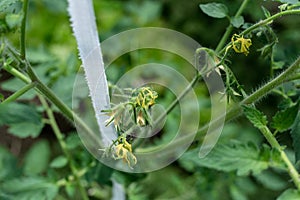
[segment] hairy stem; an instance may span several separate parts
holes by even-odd
[[[287,81],[289,77],[293,75],[299,68],[300,64],[300,56],[290,67],[274,79],[271,80],[271,81],[264,85],[247,97],[242,101],[231,108],[225,113],[218,118],[211,121],[199,129],[195,137],[195,140],[199,140],[203,138],[203,135],[205,135],[207,131],[210,126],[212,127],[219,128],[215,125],[220,124],[220,121],[223,121],[224,116],[225,118],[225,122],[227,122],[239,116],[243,113],[242,110],[242,105],[251,104],[256,102],[268,94],[275,88],[279,86],[283,83]],[[189,136],[185,137],[183,137],[172,143],[172,145],[175,148],[181,144],[181,143],[185,144],[189,139]],[[139,149],[138,152],[146,152],[153,151],[158,149],[163,148],[164,144],[150,148],[144,149]]]
[[[49,119],[50,124],[54,132],[56,137],[58,140],[62,150],[66,157],[68,161],[69,166],[73,175],[74,175],[78,186],[80,191],[81,196],[83,200],[87,200],[89,199],[85,189],[84,188],[81,183],[80,178],[78,175],[78,172],[75,166],[74,162],[70,153],[67,148],[67,146],[64,140],[64,137],[59,128],[56,121],[53,113],[51,109],[43,96],[39,95],[40,102],[41,102],[43,106],[46,110],[47,115]]]
[[[283,16],[288,15],[300,14],[300,10],[299,9],[297,10],[288,10],[277,13],[269,17],[264,20],[260,21],[257,23],[251,26],[239,34],[241,35],[245,35],[262,26],[266,26],[267,24],[272,23],[272,21],[278,18]],[[225,52],[226,48],[229,44],[227,44],[223,49],[218,52],[222,53]]]
[[[224,117],[225,114],[226,118],[226,121],[229,121],[242,114],[241,110],[241,106],[243,105],[250,104],[254,103],[262,98],[272,91],[272,90],[288,80],[299,68],[300,64],[300,56],[292,65],[278,76],[270,81],[268,83],[261,87],[243,100],[238,104],[234,106],[230,109],[222,116],[199,129],[199,131],[196,137],[197,139],[201,138],[203,134],[205,134],[208,128],[211,123],[216,123]]]
[[[234,27],[232,26],[231,21],[229,25],[226,30],[226,31],[223,35],[220,41],[217,46],[215,51],[218,52],[220,51],[225,44],[231,33]],[[236,13],[234,17],[239,17],[242,13],[246,6],[249,0],[244,0],[240,7]]]
[[[295,185],[300,192],[300,179],[299,174],[291,162],[282,148],[276,139],[267,126],[260,128],[261,133],[262,133],[272,147],[278,150],[282,159],[285,163],[288,169],[288,172],[292,179]]]

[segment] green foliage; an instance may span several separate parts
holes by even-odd
[[[295,200],[300,199],[300,192],[296,190],[292,189],[289,189],[285,191],[276,199],[279,200]]]
[[[57,195],[58,191],[58,186],[48,180],[44,178],[38,177],[23,177],[25,178],[20,178],[9,180],[1,184],[0,185],[0,196],[1,198],[11,200],[9,199],[27,200],[31,199],[48,200],[52,200]]]
[[[24,174],[30,176],[41,174],[43,172],[45,172],[48,166],[49,161],[50,157],[50,148],[49,144],[46,140],[42,140],[37,142],[29,149],[24,158]]]
[[[242,114],[246,116],[254,126],[267,132],[274,131],[273,139],[278,142],[279,148],[270,147],[263,143],[266,138],[242,119],[232,122],[225,127],[217,146],[204,158],[200,159],[198,155],[200,145],[205,133],[200,131],[189,150],[176,162],[165,168],[146,174],[129,174],[117,171],[99,162],[86,151],[72,124],[61,119],[64,113],[53,105],[53,100],[48,100],[62,134],[58,138],[53,133],[49,118],[37,96],[41,94],[47,97],[42,91],[31,90],[19,97],[17,102],[0,104],[0,128],[1,132],[0,151],[0,199],[58,199],[83,199],[80,187],[89,194],[89,199],[111,199],[113,188],[112,180],[118,181],[126,192],[126,198],[134,200],[153,199],[219,199],[230,200],[273,199],[285,200],[300,199],[299,191],[292,187],[290,170],[281,155],[287,152],[292,164],[294,155],[296,163],[300,158],[300,128],[299,97],[299,67],[287,79],[283,79],[248,104],[252,106],[243,106],[243,112],[227,116],[228,121]],[[101,41],[124,30],[137,27],[152,26],[168,27],[187,34],[206,47],[216,47],[219,39],[224,38],[219,50],[209,49],[213,67],[216,61],[221,63],[220,73],[224,81],[229,104],[228,109],[230,115],[231,107],[239,109],[244,100],[252,95],[251,91],[268,78],[277,77],[277,73],[285,71],[298,55],[300,48],[297,43],[300,39],[300,35],[295,28],[300,22],[297,16],[282,16],[262,24],[243,35],[252,25],[259,24],[274,15],[275,12],[294,11],[299,8],[299,0],[285,0],[257,2],[248,1],[240,16],[234,14],[243,1],[216,3],[212,2],[203,4],[196,1],[167,0],[163,1],[94,1],[95,11]],[[69,27],[69,17],[67,13],[67,1],[55,0],[30,0],[25,32],[26,36],[26,58],[43,84],[47,85],[67,106],[88,109],[78,100],[72,101],[73,82],[80,65],[75,42]],[[5,65],[28,77],[27,69],[19,54],[21,22],[24,14],[22,10],[23,0],[0,0],[0,102],[25,85],[17,75],[10,76]],[[124,74],[137,65],[152,62],[162,62],[173,67],[191,80],[196,71],[186,68],[186,62],[164,53],[146,50],[125,54],[109,66],[106,71],[109,81],[116,82]],[[180,108],[176,107],[170,114],[163,129],[153,138],[145,140],[146,147],[168,144],[174,138],[180,125]],[[193,88],[198,98],[201,113],[200,130],[209,122],[211,114],[210,98],[205,84],[200,81]],[[223,53],[230,43],[230,39],[235,33],[250,39],[253,45],[248,56],[241,56],[230,51]],[[168,107],[176,97],[165,89],[158,88],[159,104]],[[157,76],[149,68],[142,77],[150,80]],[[272,93],[271,98],[266,97],[257,105],[263,112],[257,110],[253,105],[267,93]],[[80,97],[86,97],[90,94],[82,92]],[[226,18],[220,21],[211,18]],[[284,146],[286,151],[279,152]],[[65,155],[65,151],[69,151],[69,156]],[[76,168],[76,174],[71,169]],[[262,87],[270,83],[266,82]]]
[[[17,167],[17,159],[7,150],[0,146],[0,182],[11,178],[15,176],[15,175],[19,173]]]
[[[299,3],[299,0],[275,0],[282,3],[292,4],[296,4]]]
[[[240,16],[236,17],[232,17],[230,21],[231,21],[231,23],[235,28],[239,28],[244,24],[244,20],[243,16]]]
[[[19,0],[2,0],[0,3],[0,35],[1,35],[10,31],[12,31],[19,27],[22,19],[22,16],[20,2]]]
[[[251,123],[256,127],[260,129],[260,128],[264,128],[267,124],[268,123],[267,118],[264,114],[255,108],[251,106],[243,106],[244,113]]]
[[[295,152],[295,156],[296,162],[300,160],[300,113],[299,110],[295,120],[294,124],[293,124],[291,132],[290,131],[293,141],[293,147]]]
[[[283,110],[278,111],[272,119],[271,126],[277,130],[277,131],[282,132],[287,130],[290,129],[294,122],[297,115],[299,109],[299,105],[297,104],[295,104]]]
[[[206,14],[211,17],[216,18],[223,18],[227,16],[228,16],[228,9],[226,5],[219,3],[208,3],[206,4],[201,4],[199,5],[201,10]]]
[[[64,156],[59,156],[57,157],[51,161],[50,166],[50,167],[55,168],[61,168],[66,166],[68,161],[66,157]]]
[[[206,167],[227,172],[236,171],[238,175],[247,175],[251,173],[258,174],[269,167],[275,166],[278,167],[282,165],[282,161],[280,161],[280,157],[279,153],[275,151],[271,151],[269,147],[263,146],[260,150],[254,143],[250,143],[244,144],[236,141],[226,145],[225,144],[217,146],[205,157],[201,159],[198,157],[199,151],[198,149],[193,150],[186,153],[183,156],[180,160],[181,164],[186,168],[190,170],[199,167]]]
[[[42,121],[42,118],[36,107],[32,105],[28,105],[19,103],[10,103],[8,104],[1,104],[0,107],[0,125],[8,125],[10,129],[8,129],[10,133],[21,138],[32,137],[37,137],[40,133],[44,125]],[[26,127],[26,129],[23,128]]]

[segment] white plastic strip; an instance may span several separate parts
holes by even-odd
[[[109,109],[110,107],[110,103],[108,87],[104,66],[98,35],[93,7],[92,0],[68,0],[69,4],[69,8],[68,9],[71,19],[72,28],[77,41],[80,57],[81,58],[91,98],[97,121],[104,145],[109,145],[112,140],[116,139],[116,135],[114,130],[112,126],[106,127],[105,125],[105,121],[108,117],[102,114],[100,110]]]

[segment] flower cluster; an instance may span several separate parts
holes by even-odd
[[[155,104],[155,100],[158,96],[156,92],[152,89],[149,87],[143,87],[133,92],[133,98],[131,99],[134,105],[134,110],[136,118],[135,117],[136,124],[138,124],[140,126],[151,125],[151,119],[149,115],[149,108],[153,105]]]
[[[137,163],[137,159],[132,152],[132,147],[128,140],[126,140],[126,136],[130,134],[127,126],[129,120],[133,119],[133,123],[141,127],[151,125],[152,121],[150,115],[150,109],[155,103],[155,101],[158,96],[156,92],[152,88],[148,87],[142,87],[132,91],[131,97],[125,102],[119,104],[109,110],[102,110],[109,116],[109,119],[105,121],[106,126],[107,126],[113,123],[115,127],[116,131],[119,136],[117,140],[113,141],[113,144],[109,147],[108,152],[113,152],[112,158],[117,159],[121,159],[131,167]]]
[[[226,49],[226,51],[232,47],[236,53],[243,53],[247,56],[249,52],[249,48],[252,44],[252,43],[251,39],[247,39],[242,36],[235,34],[234,34],[231,39],[231,45],[229,45]]]

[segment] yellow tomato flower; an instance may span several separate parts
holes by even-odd
[[[247,56],[249,52],[249,48],[252,44],[252,43],[251,39],[246,39],[242,36],[240,36],[236,34],[234,34],[231,39],[231,45],[226,48],[226,52],[231,46],[233,48],[236,53],[243,53]]]
[[[119,144],[114,147],[114,156],[113,154],[114,159],[123,159],[124,162],[127,163],[130,168],[131,168],[137,163],[137,159],[136,158],[132,152],[132,148],[130,143],[127,142],[125,136],[120,136],[118,139]]]

